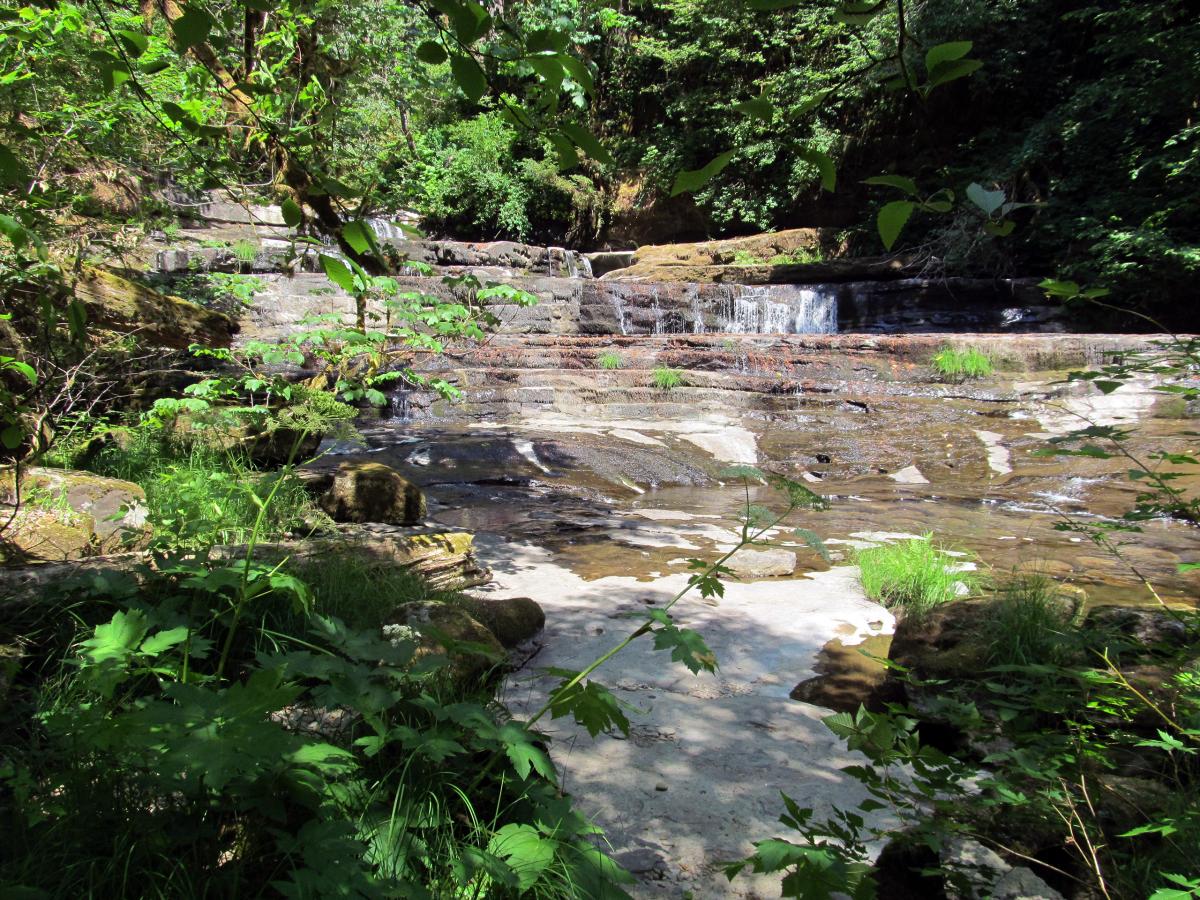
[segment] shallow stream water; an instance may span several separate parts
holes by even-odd
[[[854,759],[820,722],[829,710],[792,699],[797,687],[821,674],[850,703],[876,679],[879,668],[858,650],[884,657],[894,621],[890,613],[864,597],[852,562],[855,548],[922,534],[972,558],[984,575],[999,580],[1016,571],[1040,572],[1072,587],[1093,604],[1155,602],[1135,572],[1149,579],[1168,602],[1194,604],[1198,577],[1176,571],[1195,546],[1195,531],[1176,522],[1146,522],[1141,533],[1123,535],[1120,559],[1064,525],[1102,522],[1128,509],[1135,493],[1116,461],[1034,457],[1061,428],[1062,406],[1047,406],[1033,390],[1028,400],[1003,404],[916,397],[797,413],[790,421],[699,417],[692,421],[534,418],[504,424],[383,422],[365,432],[366,446],[337,448],[324,462],[333,466],[348,453],[387,463],[423,487],[429,499],[431,524],[474,531],[480,560],[494,571],[493,596],[532,596],[547,610],[547,627],[536,655],[510,679],[506,700],[516,715],[527,715],[542,704],[553,681],[540,674],[544,666],[580,670],[639,624],[629,616],[665,603],[687,584],[688,559],[714,559],[736,544],[740,512],[747,502],[778,508],[782,497],[762,484],[743,485],[721,473],[732,462],[753,462],[802,482],[831,501],[828,511],[803,511],[769,537],[797,556],[792,576],[731,580],[719,604],[688,597],[674,609],[681,624],[702,631],[721,664],[716,675],[694,675],[640,641],[595,674],[625,705],[633,727],[628,739],[592,737],[571,722],[544,720],[566,788],[604,829],[617,859],[638,876],[638,897],[777,897],[777,878],[724,879],[718,863],[745,855],[752,842],[778,835],[781,791],[821,813],[859,800],[859,786],[839,771]],[[1153,417],[1137,398],[1111,414],[1139,419],[1137,452],[1170,447],[1185,423]],[[798,526],[820,534],[831,552],[830,565],[789,530]]]

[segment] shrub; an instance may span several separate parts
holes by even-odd
[[[886,607],[900,610],[909,615],[920,616],[940,604],[955,599],[960,593],[962,584],[970,591],[978,585],[978,576],[968,571],[954,571],[956,560],[943,549],[934,545],[931,535],[859,551],[855,557],[860,569],[860,581],[868,597]]]
[[[619,353],[608,351],[599,355],[597,359],[597,364],[601,369],[610,370],[616,370],[622,368],[623,364],[623,360]]]
[[[991,375],[994,370],[993,362],[989,356],[976,348],[959,349],[945,346],[935,354],[931,361],[933,368],[942,378],[959,381],[969,378],[979,378]]]
[[[432,228],[461,236],[577,243],[595,237],[604,217],[605,203],[601,194],[584,175],[564,176],[558,172],[552,150],[522,142],[516,130],[497,113],[488,113],[453,124],[424,138],[424,161],[415,180],[406,187],[411,195],[407,200],[421,208]],[[531,158],[533,154],[543,155],[544,159]]]
[[[658,367],[653,370],[652,376],[655,387],[662,390],[670,390],[684,384],[682,371],[663,367]]]

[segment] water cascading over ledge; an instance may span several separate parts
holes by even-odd
[[[760,285],[676,283],[646,283],[609,281],[584,284],[580,298],[579,323],[580,333],[628,335],[730,333],[820,334],[837,332],[838,312],[837,292],[822,286],[781,284]]]

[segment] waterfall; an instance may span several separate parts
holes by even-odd
[[[692,329],[694,334],[705,334],[704,316],[700,301],[699,292],[693,287],[691,304],[692,316]]]
[[[837,333],[837,303],[836,288],[814,287],[802,287],[794,285],[750,285],[746,286],[731,286],[734,292],[723,304],[718,319],[719,331],[732,333]]]

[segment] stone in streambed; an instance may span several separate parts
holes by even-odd
[[[425,499],[421,490],[385,464],[369,463],[343,463],[334,474],[327,489],[320,499],[320,505],[335,521],[353,523],[374,522],[393,525],[414,525],[423,521],[427,511]]]
[[[741,578],[756,578],[790,576],[796,571],[797,559],[795,552],[778,548],[760,550],[743,549],[736,552],[725,565]]]
[[[416,659],[433,655],[446,655],[451,659],[450,670],[455,679],[467,682],[479,680],[498,667],[506,658],[504,648],[490,630],[472,616],[468,610],[458,605],[432,601],[418,601],[401,605],[391,616],[391,621],[382,628],[386,638],[403,638],[415,631],[418,642]],[[468,643],[471,647],[457,647]]]

